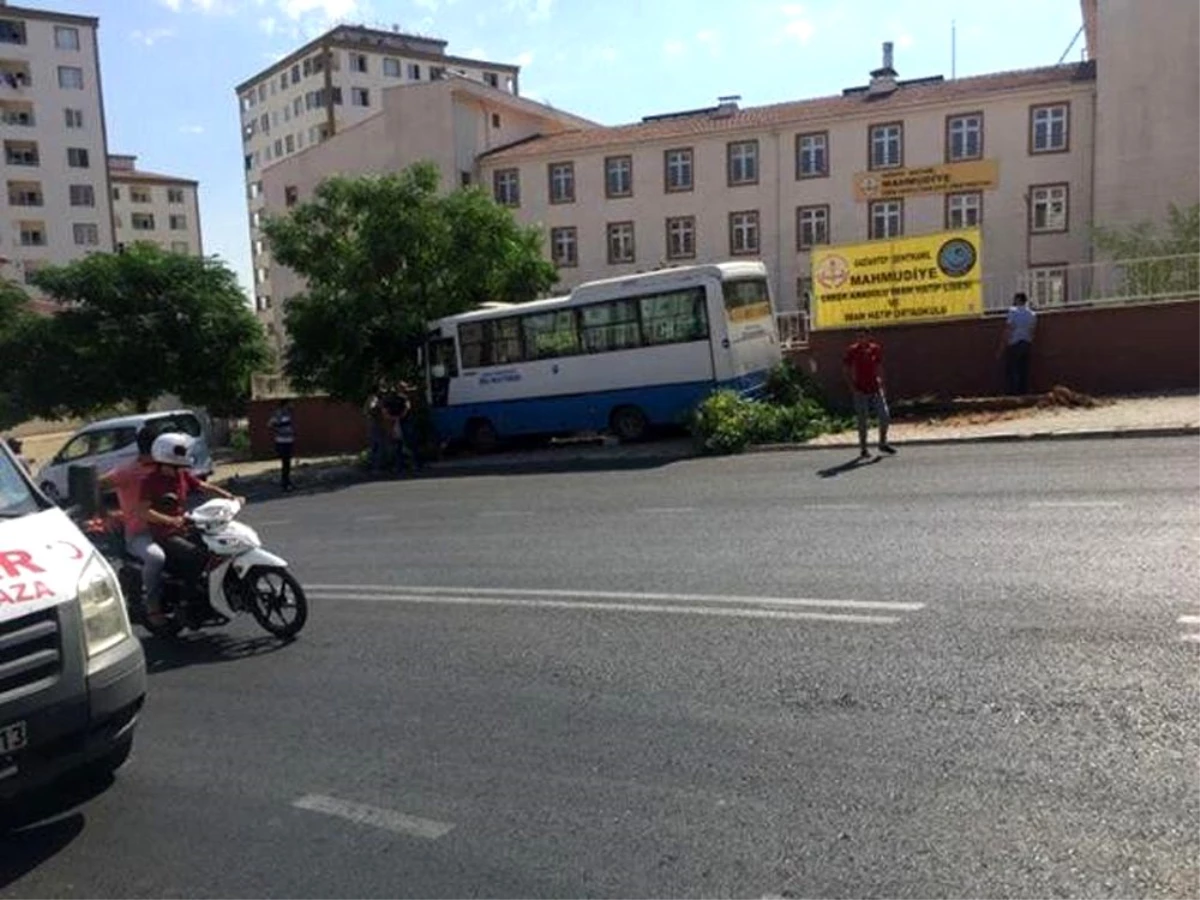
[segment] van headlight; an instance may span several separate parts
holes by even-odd
[[[77,593],[83,617],[87,654],[91,658],[121,642],[132,634],[119,588],[115,579],[99,557],[93,555],[83,572],[78,583]]]

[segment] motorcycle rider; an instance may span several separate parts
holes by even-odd
[[[162,573],[168,561],[185,569],[188,578],[196,574],[196,566],[203,566],[203,550],[185,537],[187,497],[193,491],[233,500],[245,501],[220,487],[200,480],[191,472],[193,439],[185,434],[168,432],[154,438],[150,448],[150,467],[142,476],[133,518],[135,523],[134,537],[128,548],[143,561],[143,580],[148,624],[155,626],[163,623],[164,617],[161,607]]]

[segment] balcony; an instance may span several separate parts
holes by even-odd
[[[0,59],[0,92],[20,91],[32,84],[31,74],[28,62],[22,60]]]
[[[7,186],[8,201],[10,206],[19,207],[40,207],[44,205],[44,199],[41,184],[37,182],[30,182],[8,181]]]
[[[35,142],[15,141],[4,141],[4,157],[7,164],[13,166],[38,167],[40,163],[38,147]]]
[[[23,127],[32,127],[36,125],[36,120],[32,103],[26,102],[0,101],[0,125]]]

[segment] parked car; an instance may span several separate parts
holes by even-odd
[[[43,493],[55,503],[68,496],[68,470],[71,465],[94,466],[100,474],[137,456],[136,434],[144,424],[156,425],[160,431],[175,431],[184,433],[196,439],[194,473],[201,478],[209,478],[214,469],[204,427],[199,416],[190,410],[176,410],[166,412],[148,413],[104,420],[88,424],[75,433],[48,463],[39,470],[36,480]]]

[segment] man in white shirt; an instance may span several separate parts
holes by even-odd
[[[1032,345],[1036,328],[1037,315],[1028,305],[1027,295],[1023,292],[1019,292],[1014,295],[1013,303],[1007,314],[1002,347],[1005,358],[1006,390],[1009,396],[1018,396],[1027,394],[1029,389],[1029,374]]]

